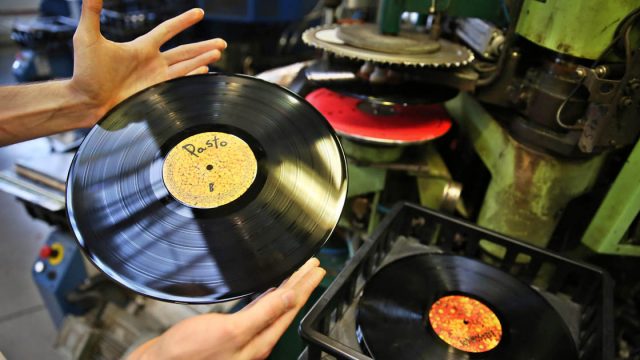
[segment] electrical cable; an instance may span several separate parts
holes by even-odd
[[[506,4],[506,0],[501,0],[501,6],[505,19],[509,25],[511,23],[511,19],[508,8]]]

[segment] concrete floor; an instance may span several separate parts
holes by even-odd
[[[22,204],[10,195],[0,192],[0,352],[7,360],[38,359],[60,359],[53,347],[56,335],[56,331],[47,311],[44,307],[37,289],[31,278],[31,268],[40,248],[53,228],[41,221],[32,219],[25,210]],[[12,166],[16,158],[45,154],[50,151],[48,141],[42,139],[0,148],[0,170]],[[15,47],[0,47],[0,85],[6,85],[14,82],[11,72],[11,64],[16,51]]]

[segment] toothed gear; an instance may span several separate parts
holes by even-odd
[[[339,38],[336,33],[339,25],[333,24],[309,28],[302,35],[303,41],[308,45],[328,52],[340,57],[371,62],[379,64],[394,65],[401,65],[411,67],[448,68],[455,68],[467,65],[474,59],[474,55],[468,48],[448,41],[443,39],[438,40],[440,47],[438,51],[430,53],[412,54],[394,54],[359,48],[347,44]]]

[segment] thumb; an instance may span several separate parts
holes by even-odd
[[[82,10],[79,23],[78,29],[87,35],[92,36],[96,36],[100,34],[100,14],[102,9],[103,1],[101,0],[82,0]]]

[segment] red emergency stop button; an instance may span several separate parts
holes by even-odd
[[[58,258],[61,253],[61,247],[62,246],[57,243],[52,244],[51,246],[47,245],[43,245],[41,249],[40,250],[40,257],[43,259],[49,259],[53,260]]]
[[[52,255],[53,249],[48,245],[44,245],[40,250],[40,256],[42,259],[46,259],[50,257]]]

